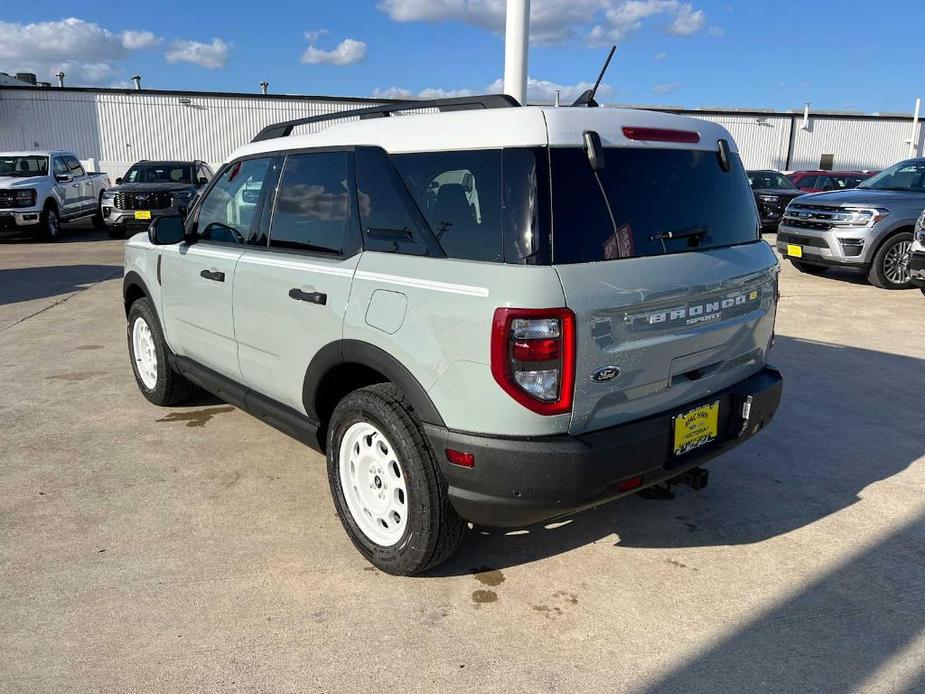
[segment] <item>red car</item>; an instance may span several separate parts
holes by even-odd
[[[815,171],[797,171],[787,175],[796,187],[805,192],[810,193],[856,188],[861,182],[878,172],[846,171],[831,171],[817,170]]]

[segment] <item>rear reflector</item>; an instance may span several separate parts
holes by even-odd
[[[617,485],[617,490],[620,492],[628,491],[640,487],[642,483],[642,477],[640,476],[635,477],[620,481]]]
[[[623,127],[622,130],[625,137],[631,140],[642,141],[652,141],[696,144],[700,142],[700,137],[697,132],[666,129],[637,127]]]
[[[455,465],[468,468],[474,468],[474,454],[468,452],[464,452],[452,449],[445,449],[446,456],[449,462]]]

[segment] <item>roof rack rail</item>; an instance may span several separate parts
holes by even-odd
[[[519,107],[517,100],[507,94],[491,94],[485,95],[428,100],[408,100],[385,105],[336,112],[315,116],[305,117],[273,124],[265,127],[251,141],[256,142],[290,135],[296,126],[355,117],[362,119],[388,117],[397,112],[424,109],[437,109],[442,112],[451,111]]]

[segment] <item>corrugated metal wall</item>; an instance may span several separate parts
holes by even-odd
[[[25,89],[0,89],[0,150],[47,148],[72,149],[93,168],[109,172],[112,177],[120,176],[135,160],[163,158],[202,159],[215,166],[267,124],[304,116],[366,106],[376,102],[318,98],[285,98],[243,95],[177,94],[107,90]],[[822,154],[834,154],[834,168],[881,169],[907,156],[911,118],[870,116],[850,118],[811,114],[808,128],[802,129],[802,114],[746,112],[674,111],[724,125],[733,135],[747,167],[786,170],[819,168]],[[925,128],[919,127],[916,152],[923,153]]]
[[[61,148],[74,151],[94,168],[108,172],[114,178],[121,175],[134,162],[140,159],[201,159],[217,167],[234,149],[250,141],[259,130],[269,124],[296,118],[373,105],[370,101],[288,99],[239,96],[189,96],[123,92],[92,92],[29,88],[18,90],[0,90],[0,150]]]

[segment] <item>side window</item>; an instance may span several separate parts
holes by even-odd
[[[502,186],[501,182],[502,150],[484,150],[394,155],[392,159],[425,216],[435,236],[448,257],[495,262],[503,262],[502,234]]]
[[[370,148],[358,149],[355,155],[358,205],[365,247],[369,250],[424,255],[431,254],[442,255],[420,212],[408,193],[402,181],[383,150]]]
[[[85,174],[84,170],[82,166],[76,158],[72,157],[66,157],[66,162],[70,171],[71,175],[75,177],[83,176]]]
[[[289,155],[284,163],[271,224],[269,245],[273,247],[336,254],[342,253],[352,237],[353,219],[348,170],[348,155],[343,151]]]
[[[831,178],[827,176],[820,176],[817,182],[816,187],[820,188],[824,191],[829,191],[835,188]]]
[[[53,170],[55,176],[62,175],[71,175],[67,165],[63,159],[59,157],[55,157],[53,161]]]
[[[797,186],[801,189],[805,189],[816,188],[815,184],[818,177],[813,175],[808,175],[810,176],[805,176],[799,179]]]
[[[226,167],[199,207],[196,229],[196,234],[200,239],[231,243],[245,243],[251,240],[264,181],[268,172],[271,159],[250,159],[237,162]]]

